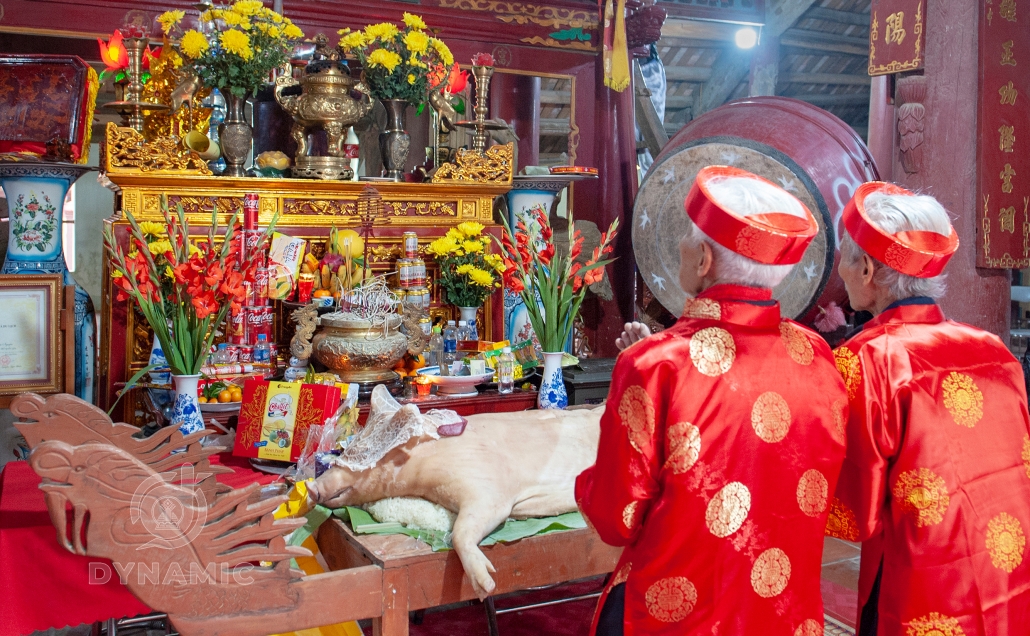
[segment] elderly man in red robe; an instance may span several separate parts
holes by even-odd
[[[1026,556],[1026,536],[1030,529],[1030,422],[1021,367],[998,337],[975,328],[947,320],[934,300],[944,294],[943,268],[959,244],[944,208],[930,196],[919,196],[893,185],[875,182],[861,185],[844,211],[840,270],[853,309],[870,311],[875,317],[834,353],[850,398],[846,456],[829,521],[828,534],[863,543],[860,583],[860,633],[882,636],[993,636],[1030,634],[1030,563]]]
[[[846,393],[827,344],[814,333],[782,317],[771,291],[801,258],[817,229],[816,221],[802,203],[778,186],[736,168],[711,167],[701,170],[684,204],[693,225],[680,242],[680,284],[689,297],[680,320],[670,329],[635,342],[619,355],[603,419],[596,464],[578,476],[576,494],[582,511],[606,543],[627,546],[593,619],[595,633],[656,636],[693,634],[815,636],[823,634],[820,569],[825,519],[844,453],[843,422],[847,406]]]

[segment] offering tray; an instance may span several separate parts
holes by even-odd
[[[439,376],[439,366],[424,367],[418,371],[418,376],[427,378],[433,383],[437,385],[437,394],[442,396],[465,397],[479,395],[475,385],[487,382],[493,378],[494,370],[488,367],[483,374],[479,374],[463,376]]]

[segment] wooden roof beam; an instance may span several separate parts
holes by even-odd
[[[792,83],[817,84],[843,85],[856,86],[870,86],[871,78],[867,75],[836,74],[828,73],[787,73],[779,75],[777,83],[781,85]]]
[[[666,77],[668,81],[682,81],[703,83],[711,79],[712,75],[712,68],[704,67],[676,66],[665,66]]]
[[[700,108],[696,114],[699,115],[725,103],[739,85],[746,80],[750,70],[751,54],[747,51],[728,51],[713,65],[711,78],[702,88]],[[816,0],[770,0],[766,8],[767,21],[762,31],[762,37],[778,37],[785,32],[814,4]]]
[[[790,47],[863,56],[869,56],[869,44],[868,39],[843,36],[826,33],[796,29],[788,29],[780,38],[781,45]]]
[[[802,17],[806,19],[817,19],[844,24],[869,27],[870,25],[870,17],[869,13],[856,13],[820,7],[813,7]]]

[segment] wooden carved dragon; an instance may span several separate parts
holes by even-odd
[[[286,498],[282,496],[259,500],[259,485],[225,492],[209,500],[203,490],[169,481],[133,454],[110,444],[89,440],[74,445],[54,439],[43,441],[36,437],[29,464],[43,480],[46,503],[60,543],[72,553],[111,559],[128,589],[150,608],[167,613],[176,629],[185,636],[263,636],[380,615],[382,608],[382,571],[373,565],[308,577],[289,566],[292,558],[311,555],[307,549],[287,545],[285,536],[306,523],[304,519],[275,520],[272,513]],[[97,418],[96,409],[75,397],[62,395],[62,417],[74,420]],[[189,463],[178,467],[179,474],[189,481],[190,472],[199,468]],[[74,523],[68,528],[66,508],[71,505]],[[185,454],[176,454],[181,465]],[[16,403],[33,401],[19,397]]]

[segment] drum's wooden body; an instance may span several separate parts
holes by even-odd
[[[784,315],[811,324],[821,309],[832,301],[842,304],[847,300],[837,270],[841,212],[859,184],[879,178],[873,157],[857,133],[831,113],[801,101],[779,97],[758,97],[730,102],[689,123],[664,147],[642,184],[634,206],[633,239],[635,256],[643,282],[665,309],[677,316],[681,313],[685,296],[678,286],[678,241],[690,223],[682,204],[698,171],[708,165],[731,165],[750,171],[785,187],[806,204],[819,221],[821,231],[792,273],[774,292]]]

